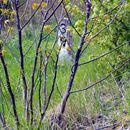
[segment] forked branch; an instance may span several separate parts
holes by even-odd
[[[62,116],[65,110],[66,104],[70,95],[70,91],[71,91],[74,79],[78,68],[78,64],[80,56],[81,51],[84,44],[84,40],[86,36],[87,32],[87,27],[89,20],[91,9],[91,5],[90,0],[84,0],[84,4],[86,8],[86,17],[84,25],[84,30],[81,37],[80,41],[75,57],[74,65],[72,69],[72,73],[71,73],[69,81],[67,86],[66,91],[63,98],[61,102],[61,106],[60,111],[58,117],[58,122],[59,124],[62,118]]]

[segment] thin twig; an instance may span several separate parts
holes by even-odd
[[[40,45],[41,45],[43,37],[43,33],[44,27],[47,21],[52,17],[55,12],[59,7],[63,1],[64,0],[61,0],[61,1],[50,15],[47,19],[47,15],[48,15],[50,9],[47,10],[45,16],[44,15],[44,20],[42,25],[40,33],[40,37],[36,50],[36,52],[34,60],[34,64],[31,77],[31,86],[30,99],[30,103],[31,117],[31,125],[33,122],[33,102],[34,88],[35,84],[34,81],[36,69],[38,57]],[[52,9],[52,6],[51,7]]]
[[[102,54],[102,55],[99,56],[88,61],[81,63],[80,62],[78,66],[80,66],[90,63],[99,59],[107,55],[112,53],[113,52],[117,50],[126,44],[128,42],[126,42],[120,45],[114,49]]]
[[[66,104],[70,95],[70,93],[73,83],[78,67],[78,64],[80,56],[81,51],[84,44],[84,40],[86,36],[87,32],[87,26],[89,22],[90,13],[91,9],[91,4],[89,0],[85,1],[87,0],[85,0],[84,3],[86,7],[86,17],[84,26],[84,30],[81,37],[80,41],[75,57],[74,65],[72,71],[72,73],[71,73],[69,81],[67,86],[66,91],[63,98],[61,102],[61,106],[60,111],[58,115],[58,123],[60,124],[62,117],[63,114],[65,110]]]
[[[48,100],[44,109],[43,113],[41,114],[41,118],[39,124],[39,128],[41,124],[41,123],[44,118],[46,112],[50,103],[51,97],[52,99],[52,94],[53,94],[56,82],[57,75],[58,65],[59,54],[58,54],[56,59],[55,66],[55,70],[54,74],[53,81],[50,94],[49,95]]]
[[[101,33],[108,27],[112,24],[118,15],[120,11],[121,11],[124,6],[124,2],[125,4],[124,0],[122,0],[122,2],[120,3],[122,3],[120,8],[115,15],[112,20],[109,21],[108,24],[99,31],[92,36],[89,40],[90,41],[96,37]]]
[[[43,1],[44,0],[41,0],[40,4],[39,5],[32,15],[28,20],[21,28],[20,30],[23,30],[24,29],[27,24],[28,26],[28,24],[32,19],[40,8]]]
[[[23,97],[25,109],[24,112],[26,119],[27,121],[28,119],[29,114],[28,111],[28,91],[26,79],[24,69],[24,57],[23,53],[22,40],[22,30],[20,30],[21,28],[20,24],[21,24],[19,13],[19,2],[17,1],[15,1],[16,12],[17,26],[18,34],[19,46],[20,60],[20,67],[22,75],[23,89]]]
[[[16,122],[17,127],[18,129],[20,124],[19,120],[16,108],[15,98],[10,84],[9,76],[6,64],[4,59],[2,55],[0,55],[1,60],[5,74],[7,87],[9,93],[12,101],[13,110]]]
[[[43,58],[42,51],[40,51],[40,67],[39,80],[40,84],[39,82],[39,88],[38,92],[39,98],[39,109],[41,113],[41,95],[42,81],[42,72]]]
[[[70,24],[75,31],[78,35],[80,38],[81,36],[81,35],[74,26],[71,20],[68,12],[66,8],[64,3],[63,2],[63,7],[65,11],[67,17],[70,23]]]
[[[85,88],[77,90],[71,91],[70,94],[72,94],[82,92],[87,90],[91,88],[105,80],[111,76],[111,73],[113,73],[117,71],[130,61],[130,58],[124,62],[112,71],[106,76],[100,80],[89,86]]]

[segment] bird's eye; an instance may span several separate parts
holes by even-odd
[[[65,40],[64,38],[64,42],[67,42],[66,38]]]
[[[65,43],[63,43],[63,47],[65,47]]]

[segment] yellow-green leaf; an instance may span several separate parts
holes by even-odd
[[[8,0],[3,0],[3,3],[6,4],[7,4]]]
[[[37,3],[33,3],[32,5],[32,9],[34,10],[40,5]]]
[[[45,33],[46,32],[50,32],[52,29],[50,25],[45,25],[44,28]]]
[[[5,56],[6,50],[3,49],[2,52],[2,56]]]
[[[47,3],[46,2],[42,2],[41,7],[43,8],[47,6]]]

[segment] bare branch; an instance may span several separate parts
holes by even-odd
[[[71,20],[68,12],[66,8],[64,3],[63,2],[63,6],[67,17],[70,23],[70,24],[74,30],[75,30],[79,37],[81,37],[81,35],[74,26]]]
[[[22,40],[22,31],[19,29],[21,29],[20,24],[19,9],[18,4],[19,6],[19,2],[15,2],[16,12],[17,25],[18,33],[19,45],[20,59],[20,67],[22,75],[23,87],[24,90],[23,95],[24,103],[25,111],[24,109],[26,119],[28,120],[28,115],[29,117],[28,113],[29,115],[28,108],[28,90],[26,80],[24,69],[24,57],[23,53]]]
[[[40,68],[39,81],[40,82],[39,87],[38,93],[39,97],[39,109],[41,113],[41,95],[42,81],[42,72],[43,58],[42,51],[40,51]]]
[[[60,111],[58,117],[58,123],[60,123],[62,116],[65,110],[66,104],[70,95],[70,93],[73,83],[75,76],[76,73],[78,68],[78,64],[80,56],[81,51],[84,44],[84,40],[87,33],[87,27],[89,20],[91,8],[91,4],[90,1],[86,0],[88,1],[84,1],[84,3],[86,7],[86,17],[84,25],[84,30],[82,34],[78,48],[76,53],[75,60],[71,75],[70,76],[70,77],[67,87],[66,91],[63,98],[61,102],[61,106]]]
[[[97,57],[85,62],[81,63],[80,62],[78,66],[80,66],[90,63],[103,57],[117,50],[126,44],[128,42],[126,42],[120,45],[114,49],[107,52]]]
[[[60,54],[58,54],[56,59],[55,66],[55,70],[54,74],[53,81],[50,94],[49,93],[48,101],[46,103],[46,107],[45,105],[42,115],[41,113],[41,118],[39,124],[39,128],[41,124],[41,123],[44,118],[46,112],[50,103],[51,98],[54,91],[55,86],[56,82],[57,74],[58,66],[58,62],[59,56],[58,55]]]
[[[45,16],[44,15],[44,20],[42,25],[40,33],[40,37],[36,50],[36,52],[34,60],[34,64],[31,77],[31,83],[32,81],[31,86],[30,98],[30,102],[31,116],[31,125],[33,122],[33,101],[34,87],[35,84],[34,81],[36,69],[37,64],[38,56],[39,49],[42,42],[43,37],[43,33],[44,27],[47,21],[52,17],[55,12],[59,7],[62,3],[64,1],[62,0],[61,1],[50,15],[47,19],[47,15],[48,15],[50,9],[47,10]]]
[[[129,63],[130,59],[130,58],[124,62],[112,71],[110,73],[110,74],[109,74],[100,80],[89,86],[85,88],[73,91],[70,92],[70,94],[72,94],[82,92],[87,90],[93,87],[99,83],[100,83],[105,80],[109,77],[111,76],[111,74],[119,70],[119,69],[128,63]]]
[[[0,53],[0,56],[3,67],[5,73],[7,88],[9,93],[12,101],[13,110],[16,122],[17,127],[19,128],[20,123],[19,120],[16,108],[15,98],[13,92],[11,88],[9,77],[7,68],[6,64],[2,55]]]
[[[20,30],[23,30],[24,29],[27,24],[28,26],[28,24],[35,15],[40,8],[43,1],[44,0],[41,0],[40,4],[39,5],[32,15],[28,20],[21,28]]]

